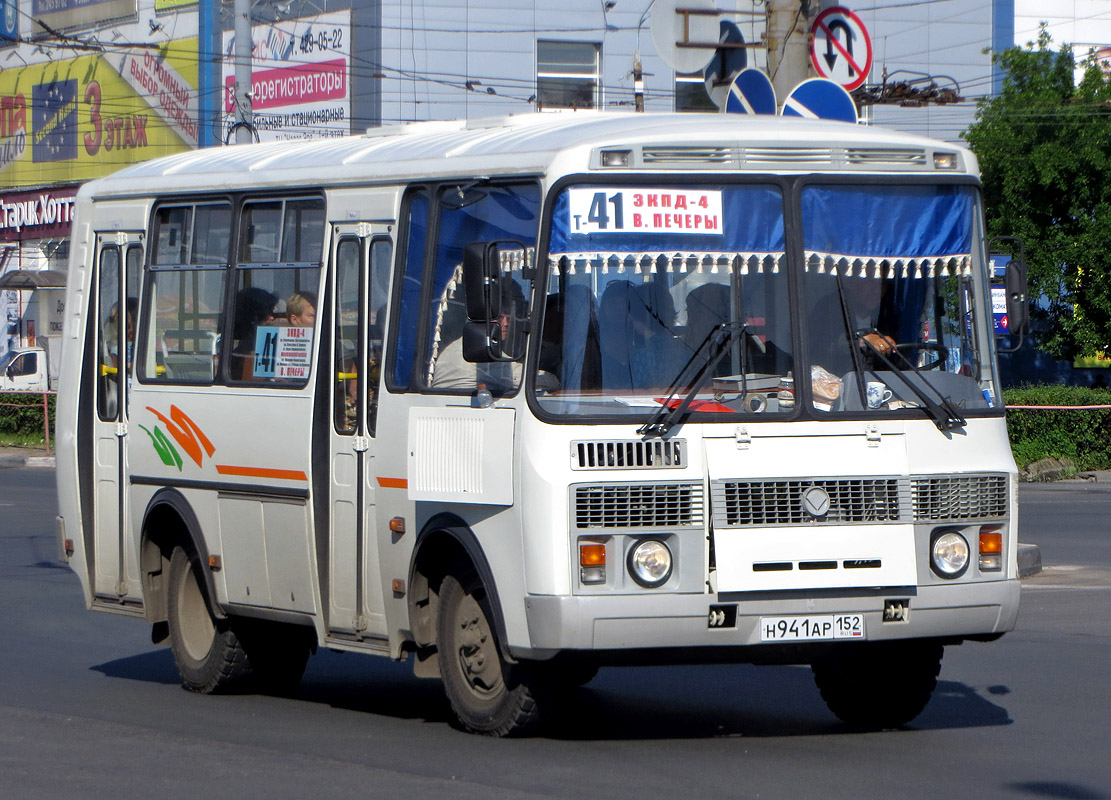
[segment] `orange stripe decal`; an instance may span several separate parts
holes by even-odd
[[[216,469],[219,474],[232,476],[286,480],[308,481],[307,475],[304,471],[229,465],[216,465]]]
[[[392,488],[407,489],[408,485],[408,482],[406,478],[392,478],[378,477],[377,481],[380,486],[384,488]]]

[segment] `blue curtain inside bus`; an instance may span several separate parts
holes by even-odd
[[[972,247],[973,191],[967,186],[864,186],[807,186],[802,193],[802,216],[804,223],[804,247],[807,251],[874,258],[889,257],[919,258],[969,254]]]

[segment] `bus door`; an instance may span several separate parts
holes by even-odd
[[[141,602],[139,572],[134,553],[128,546],[128,486],[125,474],[128,434],[128,405],[137,331],[141,273],[143,262],[144,234],[137,232],[97,233],[94,303],[97,332],[96,363],[92,372],[96,383],[93,428],[94,455],[93,462],[93,593],[98,598],[119,602]]]
[[[383,589],[377,555],[375,511],[375,431],[383,328],[392,249],[391,225],[383,223],[354,223],[334,226],[332,262],[332,358],[331,371],[329,397],[323,399],[332,409],[329,437],[330,485],[327,558],[321,560],[322,586],[327,587],[328,632],[343,637],[386,641]]]

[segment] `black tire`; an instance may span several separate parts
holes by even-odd
[[[854,727],[873,730],[900,727],[910,722],[923,710],[935,690],[944,648],[935,642],[909,641],[858,643],[844,645],[828,658],[812,665],[815,681],[828,708],[841,720]]]
[[[200,563],[196,556],[177,546],[171,555],[169,575],[168,617],[172,652],[186,689],[203,694],[226,692],[245,688],[251,675],[251,666],[245,649],[228,621],[215,619],[209,609]]]
[[[251,686],[258,691],[268,694],[283,695],[293,692],[303,676],[313,645],[312,629],[302,626],[256,620],[237,619],[232,624],[246,653],[252,670]]]
[[[533,732],[540,724],[540,705],[537,694],[538,676],[527,664],[509,664],[502,657],[488,598],[480,580],[475,576],[460,572],[446,576],[440,586],[437,626],[438,657],[444,689],[459,722],[467,731],[494,736],[517,736]]]

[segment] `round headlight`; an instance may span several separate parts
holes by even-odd
[[[965,571],[969,562],[970,550],[967,540],[960,534],[954,531],[948,531],[936,536],[933,541],[931,554],[933,568],[940,576],[948,578],[958,577]]]
[[[670,550],[663,542],[656,540],[645,540],[640,542],[631,549],[628,556],[628,569],[634,580],[643,587],[653,588],[663,585],[671,575],[672,569],[672,555]]]

